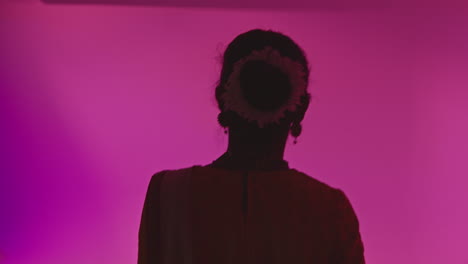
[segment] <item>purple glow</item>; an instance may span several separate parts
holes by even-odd
[[[374,10],[281,12],[215,9],[97,6],[48,6],[39,2],[25,1],[18,4],[0,3],[0,108],[2,161],[0,169],[0,263],[12,264],[99,263],[136,263],[137,233],[143,200],[150,176],[156,171],[210,163],[226,149],[227,139],[216,122],[217,110],[214,98],[214,89],[219,70],[218,57],[230,40],[240,33],[256,27],[278,30],[292,37],[305,49],[312,67],[310,91],[314,97],[303,124],[304,129],[297,145],[287,144],[286,158],[292,166],[345,191],[359,216],[367,263],[465,263],[468,232],[467,178],[468,122],[467,112],[468,20],[463,14],[397,10]]]

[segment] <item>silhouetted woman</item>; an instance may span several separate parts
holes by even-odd
[[[229,144],[226,152],[210,164],[204,166],[198,165],[177,170],[164,170],[153,175],[148,188],[140,225],[138,263],[190,264],[264,264],[280,263],[285,264],[364,264],[363,247],[357,218],[349,201],[343,192],[288,166],[288,162],[282,158],[289,132],[295,139],[301,134],[301,125],[311,97],[307,91],[309,68],[305,54],[299,46],[288,37],[280,33],[256,29],[239,35],[229,45],[224,53],[220,79],[215,93],[220,111],[218,121],[229,133]]]

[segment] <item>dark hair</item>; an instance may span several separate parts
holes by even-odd
[[[226,126],[226,122],[230,124],[240,117],[236,113],[229,111],[231,113],[223,113],[223,101],[221,96],[224,92],[224,86],[233,70],[235,62],[249,55],[255,50],[261,50],[266,47],[269,46],[277,50],[280,54],[300,63],[303,67],[305,74],[305,82],[308,83],[309,73],[310,72],[308,62],[304,52],[291,38],[281,33],[268,30],[254,29],[239,35],[229,44],[224,53],[223,57],[221,73],[215,93],[216,98],[219,108],[224,115],[220,119],[230,119],[229,121],[223,120],[218,120],[222,126]],[[262,61],[250,61],[245,64],[240,73],[239,79],[242,91],[250,105],[260,110],[270,111],[276,109],[286,102],[291,92],[291,87],[288,76],[279,69],[274,66]],[[285,118],[286,122],[290,122],[299,117],[297,115],[298,111],[290,114],[287,110]],[[301,99],[305,108],[310,100],[310,94],[308,93]],[[302,109],[304,113],[306,109]]]

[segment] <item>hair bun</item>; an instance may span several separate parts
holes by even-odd
[[[255,108],[262,111],[272,111],[277,109],[286,103],[291,94],[291,85],[288,76],[277,67],[264,61],[256,60],[249,61],[244,64],[240,72],[239,81],[242,92],[245,98],[250,105]]]

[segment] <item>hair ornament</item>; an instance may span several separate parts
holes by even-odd
[[[249,55],[239,60],[234,64],[233,71],[229,77],[225,85],[225,91],[222,95],[224,106],[224,111],[232,110],[250,122],[256,122],[260,128],[272,123],[280,124],[280,119],[284,117],[286,111],[293,112],[297,110],[297,106],[301,104],[301,96],[305,95],[307,86],[305,79],[305,73],[301,64],[287,57],[283,56],[274,48],[268,46],[261,50],[255,50]],[[263,111],[256,108],[249,104],[242,92],[239,79],[241,71],[245,63],[251,61],[258,61],[260,60],[278,68],[288,76],[291,86],[291,93],[287,101],[277,109],[272,111]]]

